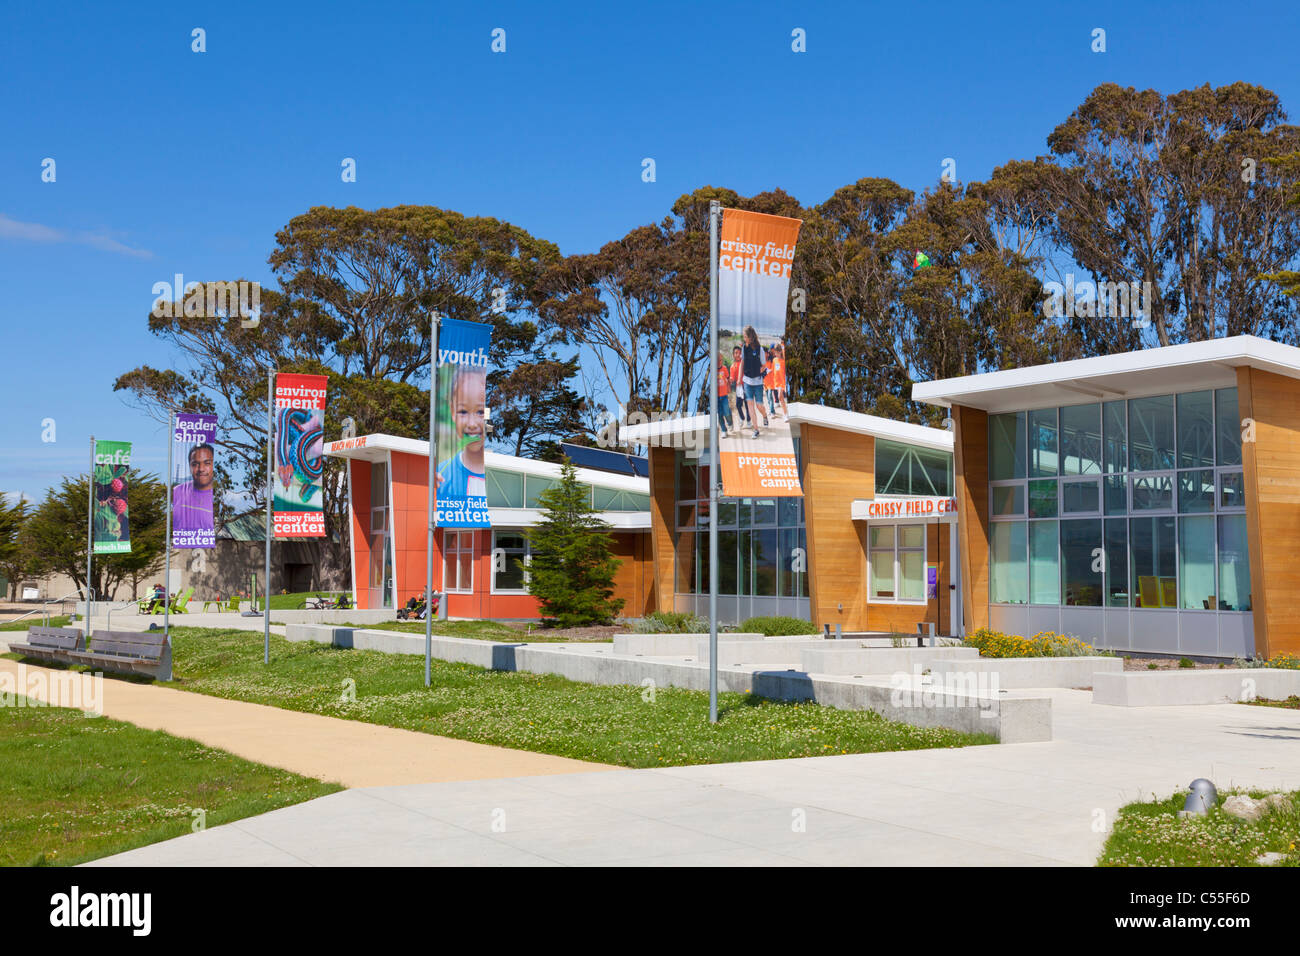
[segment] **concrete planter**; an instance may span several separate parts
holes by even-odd
[[[978,659],[978,650],[974,648],[950,647],[897,648],[877,645],[864,647],[857,641],[832,641],[801,649],[801,668],[809,673],[844,675],[889,675],[898,672],[912,673],[916,669],[930,668],[937,662],[970,662]]]
[[[708,634],[651,634],[630,633],[613,635],[614,649],[616,653],[637,656],[694,656],[697,652],[698,643],[702,638],[707,644]],[[719,641],[750,640],[763,640],[763,635],[754,633],[726,632],[718,634]]]
[[[1226,669],[1132,672],[1097,675],[1093,691],[1093,703],[1120,706],[1165,706],[1237,703],[1259,698],[1283,699],[1300,694],[1300,671],[1271,668],[1224,668]]]
[[[1081,657],[1038,658],[982,658],[954,660],[938,660],[929,666],[935,676],[953,672],[965,672],[990,675],[997,674],[997,687],[1005,689],[1038,687],[1085,688],[1094,686],[1097,675],[1123,673],[1123,660],[1116,657],[1087,656]]]

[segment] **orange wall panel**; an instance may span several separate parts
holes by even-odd
[[[863,630],[867,627],[865,525],[850,519],[853,499],[874,497],[874,437],[818,426],[802,425],[800,431],[811,616],[815,630],[838,624],[846,631]]]
[[[1252,605],[1256,655],[1269,659],[1284,653],[1300,654],[1300,561],[1295,557],[1300,549],[1300,381],[1270,372],[1244,367],[1237,369],[1239,415],[1252,421],[1255,440],[1242,442],[1251,577]]]

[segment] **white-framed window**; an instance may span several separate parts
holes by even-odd
[[[494,530],[493,535],[491,593],[520,594],[526,593],[529,577],[528,567],[531,562],[531,554],[528,539],[522,531]]]
[[[443,529],[443,590],[448,593],[473,593],[474,540],[474,530]]]
[[[868,568],[869,600],[874,603],[924,603],[926,599],[926,541],[925,524],[873,524],[868,526]]]

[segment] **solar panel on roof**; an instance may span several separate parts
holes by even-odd
[[[617,474],[649,478],[648,459],[615,451],[561,442],[560,447],[562,452],[572,460],[575,466]]]

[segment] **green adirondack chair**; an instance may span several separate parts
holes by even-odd
[[[170,613],[188,613],[187,609],[187,605],[194,592],[195,587],[189,587],[182,592],[179,596],[175,598],[170,609]],[[158,610],[153,613],[160,613]]]

